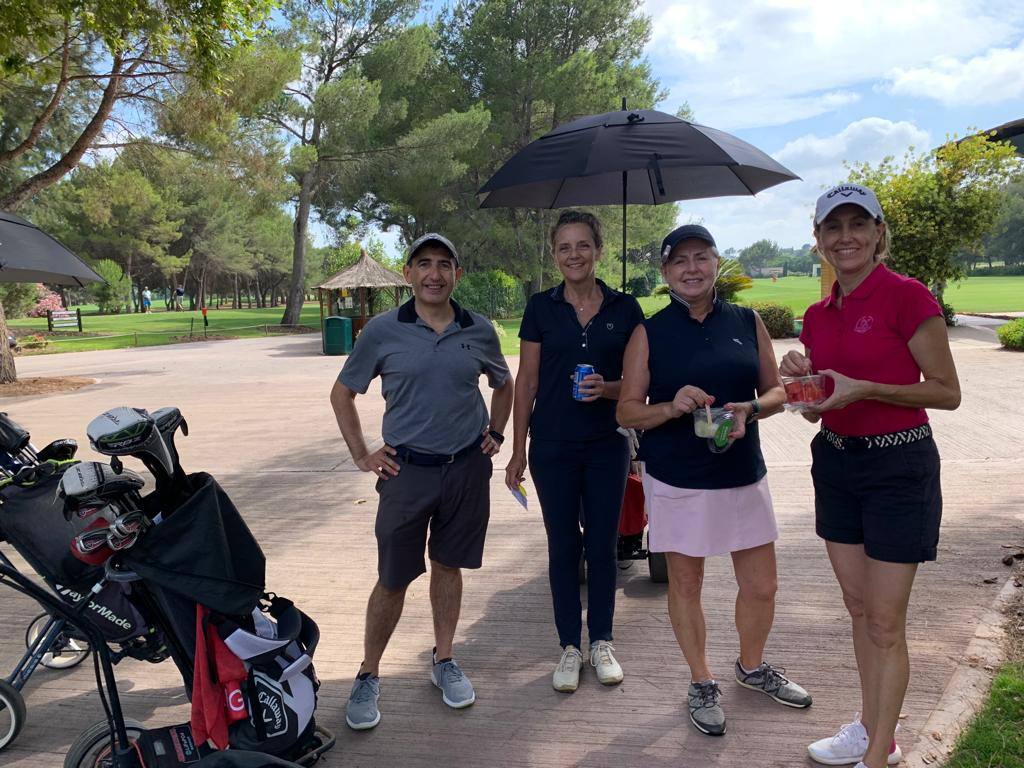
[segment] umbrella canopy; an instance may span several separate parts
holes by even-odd
[[[0,282],[11,283],[41,283],[82,286],[88,282],[95,282],[104,280],[58,241],[26,220],[5,211],[0,211]]]
[[[578,205],[633,204],[656,204],[689,199],[754,194],[779,183],[800,178],[759,149],[723,131],[692,123],[655,110],[620,111],[584,117],[559,127],[531,143],[513,157],[486,182],[479,192],[481,207],[517,207],[558,208]]]
[[[622,290],[626,283],[626,204],[659,204],[673,201],[735,195],[752,195],[779,183],[800,178],[757,148],[720,130],[692,123],[656,110],[626,110],[624,101],[623,110],[584,117],[559,127],[536,140],[508,160],[478,191],[481,208],[505,207],[559,208],[572,206],[621,204],[623,208],[622,257]]]

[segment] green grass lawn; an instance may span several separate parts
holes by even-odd
[[[956,310],[963,312],[990,313],[1024,311],[1024,276],[1007,277],[980,277],[970,278],[948,288],[945,295],[946,301],[952,304]],[[752,288],[740,293],[738,297],[740,303],[767,302],[779,303],[791,307],[796,317],[801,317],[808,306],[820,299],[820,282],[818,278],[788,276],[774,283],[769,279],[756,279]],[[667,297],[643,297],[640,302],[646,314],[651,314],[667,304]]]
[[[967,730],[958,741],[954,752],[945,764],[947,768],[1024,768],[1024,664],[1006,664],[994,680],[988,701]]]
[[[96,315],[86,313],[91,307],[83,307],[83,336],[76,332],[56,334],[49,337],[49,343],[39,351],[45,353],[119,348],[134,346],[151,346],[172,343],[181,337],[188,337],[190,332],[203,337],[204,328],[201,312],[175,312],[157,311],[147,314]],[[206,333],[214,336],[243,337],[262,336],[280,323],[284,307],[262,309],[212,309],[208,310],[209,326]],[[8,320],[9,327],[46,334],[46,318],[19,318]],[[300,324],[319,329],[319,304],[307,302],[301,310]],[[94,337],[90,334],[100,334],[109,338]],[[34,354],[27,349],[23,354]]]

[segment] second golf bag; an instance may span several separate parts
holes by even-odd
[[[319,634],[315,623],[285,599],[264,592],[265,560],[262,550],[227,494],[211,475],[200,473],[189,475],[191,494],[120,557],[123,567],[141,577],[182,647],[189,650],[195,674],[185,683],[193,703],[192,729],[197,741],[211,740],[218,749],[231,747],[290,757],[307,753],[314,743],[316,696],[319,685],[311,662]]]

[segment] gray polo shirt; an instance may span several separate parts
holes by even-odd
[[[365,393],[372,379],[379,374],[386,403],[382,431],[386,444],[433,454],[451,454],[469,445],[480,437],[489,420],[487,407],[479,389],[479,376],[485,372],[491,389],[502,387],[510,373],[500,350],[499,339],[490,321],[482,315],[463,309],[454,301],[455,319],[442,333],[438,334],[417,315],[411,298],[399,308],[373,318],[362,330],[338,377],[341,383],[355,392]]]

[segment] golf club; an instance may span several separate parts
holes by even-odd
[[[137,509],[141,506],[140,492],[144,485],[144,480],[139,474],[129,469],[122,469],[122,473],[117,473],[109,466],[100,462],[81,462],[66,469],[58,485],[58,494],[66,503],[65,516],[69,517],[69,512],[76,511],[83,506],[89,506],[115,498],[123,497]]]
[[[118,407],[105,412],[91,421],[87,428],[87,433],[91,446],[99,453],[117,458],[121,456],[130,455],[140,459],[155,478],[157,491],[166,512],[175,509],[180,495],[174,484],[174,465],[167,447],[151,415],[146,410],[127,407]],[[111,464],[116,472],[118,468],[112,460]]]

